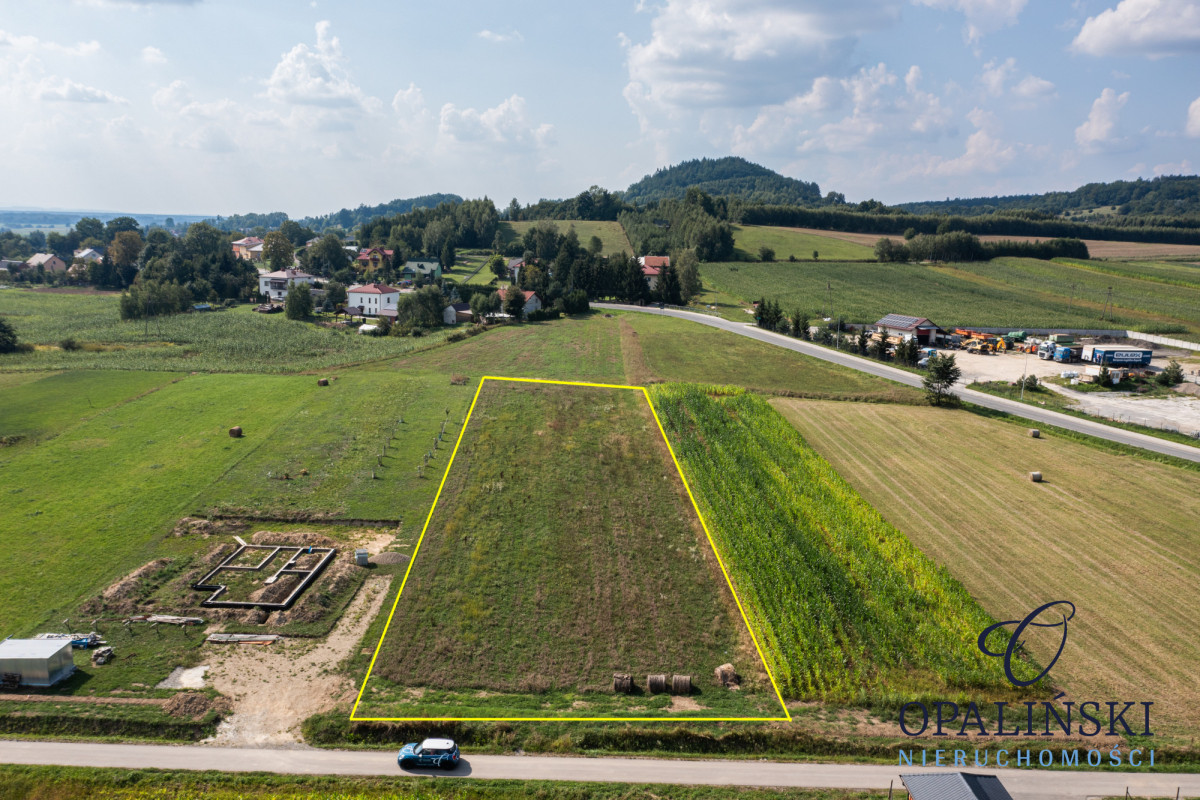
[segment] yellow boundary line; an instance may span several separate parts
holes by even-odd
[[[470,721],[493,722],[730,722],[752,722],[793,721],[735,588],[668,438],[646,387],[609,384],[491,376],[484,376],[480,380],[444,474],[408,565],[350,715],[350,721],[363,722],[461,722]],[[498,381],[590,387],[641,391],[646,400],[714,554],[765,671],[783,711],[783,717],[571,717],[567,716],[545,717],[357,717],[356,714],[406,584],[439,501],[444,487],[484,384],[488,380]]]

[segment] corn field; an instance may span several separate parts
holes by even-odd
[[[1000,660],[983,657],[975,645],[979,633],[993,621],[959,583],[924,555],[855,492],[763,398],[736,388],[665,384],[650,389],[656,407],[778,685],[786,697],[853,701],[878,696],[882,692],[1005,686]]]

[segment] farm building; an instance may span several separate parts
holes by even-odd
[[[909,800],[1012,800],[1011,796],[996,776],[956,772],[946,773],[901,774],[901,779],[908,793]]]
[[[443,312],[443,324],[452,325],[461,322],[469,322],[472,318],[472,314],[468,303],[460,302],[446,306]]]
[[[7,639],[0,643],[0,673],[20,674],[20,685],[42,687],[48,687],[71,675],[75,670],[71,640],[67,639]]]
[[[888,337],[895,337],[903,339],[916,338],[920,345],[932,345],[936,340],[939,327],[926,318],[919,318],[897,314],[889,314],[875,323],[876,332]]]

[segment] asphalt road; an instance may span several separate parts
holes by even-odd
[[[476,755],[467,758],[454,773],[420,769],[409,774],[504,779],[776,787],[801,787],[887,790],[890,784],[900,788],[900,773],[951,771],[951,769],[843,764],[795,764],[774,762]],[[298,749],[245,749],[204,746],[172,746],[127,744],[0,741],[0,763],[180,770],[369,776],[402,774],[392,752]],[[1133,796],[1173,798],[1178,788],[1182,797],[1200,797],[1200,775],[979,769],[970,772],[998,775],[1015,800],[1064,800],[1103,796],[1123,796],[1127,787]]]
[[[740,323],[701,313],[617,304],[593,303],[594,308],[637,312],[667,316],[693,321],[911,386],[921,387],[921,376],[875,361],[760,329],[750,324]],[[1008,413],[1040,424],[1049,425],[1200,463],[1200,448],[1110,426],[1102,423],[1080,418],[963,388],[954,390],[960,398],[979,406]]]

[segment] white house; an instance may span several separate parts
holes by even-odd
[[[525,291],[521,293],[525,296],[526,301],[523,310],[524,314],[528,314],[543,309],[543,303],[534,291]],[[503,299],[508,287],[500,287],[498,290],[501,298]]]
[[[363,285],[351,286],[347,291],[347,308],[363,316],[394,316],[400,294],[398,289],[380,283],[371,283]],[[390,310],[393,314],[383,314]]]
[[[92,263],[98,262],[102,260],[103,254],[92,248],[87,248],[74,251],[74,258],[85,262]]]
[[[299,284],[303,283],[311,286],[315,280],[314,276],[296,269],[286,269],[273,272],[264,273],[259,275],[259,292],[272,300],[282,300],[286,298],[288,289],[290,283]]]
[[[443,310],[443,323],[447,325],[457,324],[459,322],[470,322],[472,315],[469,304],[464,302],[461,302],[449,305]]]

